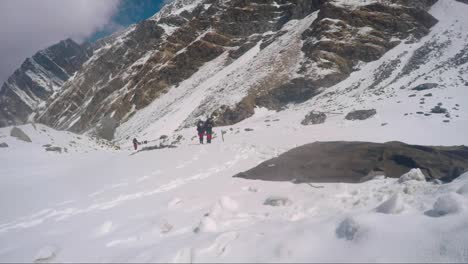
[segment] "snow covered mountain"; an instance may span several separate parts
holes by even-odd
[[[349,0],[310,1],[294,0],[261,1],[247,0],[175,0],[152,18],[96,43],[93,54],[62,87],[57,95],[35,119],[55,128],[40,124],[19,126],[32,142],[20,140],[12,127],[0,129],[0,262],[382,262],[468,262],[468,175],[458,159],[468,160],[466,148],[468,144],[468,86],[468,6],[465,1]],[[217,117],[213,144],[199,146],[193,123],[198,117],[212,115]],[[358,149],[339,148],[316,159],[323,151],[294,158],[309,146],[336,144],[332,141],[347,141],[343,145],[361,145]],[[139,152],[133,151],[132,137],[148,141]],[[95,133],[114,140],[113,144],[91,137]],[[399,141],[413,145],[401,152],[402,144],[389,141]],[[391,151],[381,151],[381,145],[392,146]],[[350,163],[363,165],[349,168]],[[85,133],[80,135],[62,129]]]
[[[77,44],[72,39],[67,39],[37,53],[30,58],[26,59],[19,69],[16,70],[2,86],[0,90],[0,127],[18,124],[23,124],[34,119],[30,116],[41,109],[45,108],[46,104],[56,93],[60,92],[62,85],[80,69],[81,65],[92,55],[92,49],[90,44],[86,43],[82,45]]]
[[[191,125],[195,119],[203,115],[215,115],[219,125],[233,124],[253,115],[256,106],[279,110],[291,103],[303,103],[343,80],[365,63],[377,60],[394,47],[410,42],[418,42],[438,21],[426,11],[435,1],[304,1],[300,0],[276,1],[174,1],[152,18],[131,27],[117,35],[96,51],[77,73],[75,77],[64,84],[61,93],[38,117],[38,121],[59,129],[66,129],[77,132],[91,132],[100,127],[118,128],[117,135],[119,139],[142,132],[149,126],[169,118],[174,121],[167,132]],[[188,100],[182,110],[178,102]],[[108,133],[102,137],[113,138],[114,134]]]

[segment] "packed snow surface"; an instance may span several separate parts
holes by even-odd
[[[125,146],[120,150],[98,144],[89,138],[36,125],[36,129],[30,125],[20,127],[32,138],[32,144],[9,137],[9,128],[0,129],[0,142],[6,142],[10,147],[0,149],[0,207],[2,211],[0,222],[0,261],[5,262],[297,262],[362,262],[366,261],[468,262],[467,187],[468,173],[448,184],[429,183],[414,170],[398,179],[379,177],[361,184],[327,184],[317,185],[254,181],[231,177],[237,173],[246,170],[295,146],[317,140],[338,139],[386,141],[413,139],[409,134],[423,132],[417,127],[401,136],[379,125],[378,120],[347,122],[346,126],[332,128],[325,125],[306,127],[282,114],[259,109],[255,116],[235,126],[218,128],[212,145],[196,145],[195,128],[179,131],[184,138],[178,148],[136,152]],[[466,136],[438,138],[433,134],[411,143],[468,144]],[[62,145],[82,139],[77,147],[62,154],[45,152],[42,145],[54,140],[55,145]],[[453,124],[448,124],[441,132],[453,130]],[[429,131],[441,125],[428,123]],[[226,131],[223,142],[220,131]]]

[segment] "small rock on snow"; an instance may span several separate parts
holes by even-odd
[[[9,147],[7,143],[0,143],[0,148],[5,148]]]
[[[276,197],[271,197],[267,198],[264,202],[264,205],[275,206],[275,207],[284,206],[288,206],[292,204],[292,202],[289,198],[285,197],[278,197],[274,196]]]
[[[347,218],[341,222],[335,232],[336,232],[337,237],[341,239],[352,240],[354,239],[356,235],[360,228],[359,224],[352,218]]]

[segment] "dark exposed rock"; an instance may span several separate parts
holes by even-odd
[[[347,120],[365,120],[370,118],[377,114],[376,110],[375,109],[371,109],[369,110],[359,110],[353,111],[347,114],[345,118]]]
[[[434,95],[432,93],[428,93],[428,94],[423,95],[426,97],[431,97]]]
[[[310,125],[323,124],[326,120],[327,117],[325,113],[312,111],[312,112],[305,116],[304,120],[302,120],[301,124],[304,125]]]
[[[253,97],[246,97],[234,107],[223,106],[212,114],[213,117],[217,126],[222,126],[231,125],[239,122],[249,117],[253,116],[254,112],[255,105],[253,101]]]
[[[416,97],[416,94],[412,94],[407,97]]]
[[[427,90],[435,88],[439,87],[438,86],[438,84],[434,83],[424,83],[426,84],[421,84],[412,89],[413,90],[420,91]]]
[[[431,113],[438,114],[443,114],[447,113],[447,109],[445,108],[443,108],[439,105],[435,106],[435,107],[431,109]]]
[[[274,196],[268,198],[264,201],[264,205],[267,205],[277,207],[287,206],[292,204],[292,202],[289,198],[285,197],[278,197]]]
[[[435,179],[446,181],[451,181],[468,170],[468,147],[463,146],[445,147],[438,147],[410,145],[399,142],[390,142],[385,144],[361,142],[317,142],[296,148],[270,160],[264,162],[252,169],[234,176],[248,179],[274,181],[289,181],[297,183],[312,182],[339,182],[356,183],[373,172],[379,171],[388,177],[397,178],[414,168],[420,168],[428,180]]]
[[[33,141],[30,138],[24,131],[17,127],[13,127],[10,132],[10,136],[17,138],[19,140],[21,140],[29,143]]]
[[[468,0],[456,0],[456,1],[466,4],[468,4]]]
[[[301,103],[306,101],[318,94],[319,94],[321,85],[313,81],[302,78],[294,79],[287,83],[282,85],[275,89],[269,91],[264,95],[258,97],[255,101],[256,105],[268,108],[269,109],[280,110],[288,104],[293,103]]]
[[[238,48],[236,50],[232,50],[229,52],[229,56],[233,59],[237,59],[239,58],[256,45],[257,43],[249,41],[242,45]]]
[[[0,148],[5,148],[9,147],[7,143],[2,142],[1,144],[0,142]]]
[[[62,148],[60,147],[50,146],[52,147],[48,147],[44,149],[48,152],[55,152],[62,153]]]
[[[250,128],[245,128],[244,131],[249,132],[254,131],[254,129]]]

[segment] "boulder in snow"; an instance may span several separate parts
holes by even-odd
[[[372,109],[368,110],[358,110],[348,113],[345,118],[347,120],[365,120],[370,118],[377,114],[376,110],[375,109]]]
[[[438,114],[445,114],[449,111],[447,109],[442,107],[439,105],[435,106],[435,107],[431,109],[431,113]]]
[[[14,127],[11,129],[10,136],[14,137],[18,139],[29,143],[32,142],[32,141],[28,135],[19,128],[18,127]]]
[[[275,207],[288,206],[292,204],[292,202],[289,198],[285,197],[284,197],[273,196],[268,198],[264,201],[264,205],[274,206]]]
[[[325,113],[312,111],[307,115],[306,115],[304,119],[301,123],[303,125],[310,125],[323,124],[326,120],[327,117]]]
[[[425,176],[419,168],[414,168],[416,169],[412,169],[408,172],[404,174],[399,178],[398,182],[401,183],[402,183],[413,180],[418,181],[425,181]]]
[[[297,183],[329,183],[334,182],[356,183],[373,178],[368,176],[376,173],[391,178],[399,178],[413,168],[424,168],[423,172],[428,180],[439,179],[444,182],[450,182],[468,170],[468,147],[461,146],[447,147],[438,147],[414,145],[409,145],[399,142],[378,143],[362,142],[316,142],[295,148],[272,159],[268,160],[249,170],[233,176],[247,179],[273,181],[285,181]],[[422,179],[421,175],[417,176]]]
[[[421,84],[412,89],[413,90],[420,91],[432,89],[438,87],[438,84],[436,83],[423,83],[425,84]]]
[[[348,217],[341,222],[335,232],[338,238],[343,239],[349,240],[353,240],[358,232],[360,228],[360,225],[352,218]]]
[[[387,214],[398,214],[405,210],[405,205],[401,196],[399,193],[397,193],[377,207],[375,210],[377,212]]]
[[[9,147],[8,144],[3,142],[4,143],[0,143],[0,148],[5,148]]]
[[[464,201],[463,197],[458,194],[454,193],[449,193],[438,198],[434,204],[433,209],[425,213],[428,215],[434,217],[438,217],[458,213],[464,210]]]

